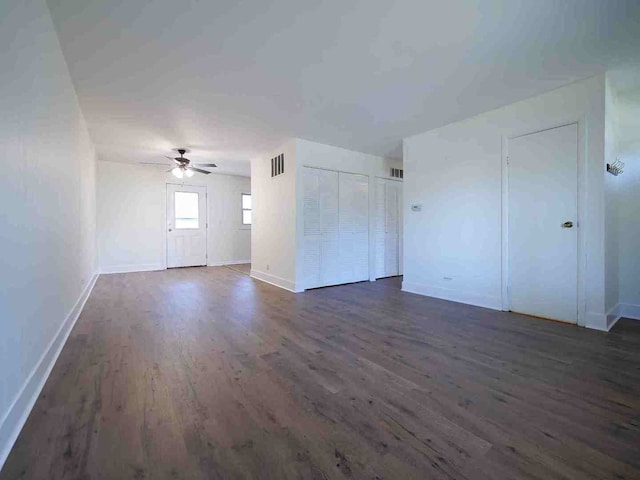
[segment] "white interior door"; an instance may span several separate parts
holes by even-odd
[[[508,292],[511,310],[527,314],[574,323],[577,321],[577,125],[573,124],[511,139],[508,145]]]
[[[339,172],[339,217],[340,249],[339,262],[341,283],[357,282],[369,279],[369,213],[368,176]]]
[[[338,205],[338,172],[305,167],[303,175],[304,201],[304,278],[305,288],[313,288],[341,283],[339,264],[339,249],[340,243]]]
[[[402,201],[401,196],[401,182],[377,178],[376,183],[376,208],[375,231],[375,277],[379,278],[400,275],[400,243],[401,221],[400,210]]]
[[[207,233],[206,186],[194,186],[167,184],[167,268],[197,266],[207,265]]]
[[[386,226],[385,241],[385,276],[395,276],[399,274],[399,233],[400,229],[399,216],[399,207],[400,203],[399,192],[399,182],[388,180],[386,186],[386,195],[385,222]]]
[[[377,178],[375,181],[375,208],[374,231],[375,256],[374,263],[374,274],[375,278],[381,278],[386,276],[385,260],[386,244],[386,179]]]
[[[306,289],[366,280],[369,278],[368,213],[368,177],[320,169],[305,167],[303,175],[304,203],[304,285]]]

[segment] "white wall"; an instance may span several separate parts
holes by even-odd
[[[580,193],[579,220],[583,242],[580,246],[581,277],[584,283],[579,296],[580,322],[594,328],[606,329],[605,301],[604,142],[605,78],[601,75],[563,87],[545,94],[405,139],[404,146],[404,169],[405,267],[403,288],[408,291],[499,309],[502,305],[501,273],[502,245],[501,221],[502,189],[501,178],[502,153],[505,139],[512,136],[579,121],[579,171],[584,187]],[[410,205],[417,202],[423,205],[422,212],[411,212]]]
[[[254,226],[252,234],[252,276],[296,292],[302,291],[304,256],[304,198],[302,174],[305,166],[369,175],[370,199],[370,232],[373,228],[374,196],[374,180],[376,176],[390,178],[390,167],[401,168],[403,162],[300,139],[294,138],[275,150],[253,160],[251,165],[254,202]],[[274,178],[270,177],[270,159],[281,153],[285,153],[285,174]],[[370,277],[374,280],[374,237],[370,234]]]
[[[617,313],[623,316],[640,319],[640,86],[638,68],[633,71],[636,86],[625,90],[615,95],[616,131],[616,156],[625,163],[624,173],[616,177],[608,175],[610,182],[615,186],[616,198],[616,224],[618,235],[618,257],[619,303]]]
[[[105,273],[165,269],[166,265],[165,237],[166,233],[166,183],[181,183],[163,167],[159,167],[101,161],[98,164],[97,191],[97,214],[100,270]],[[241,193],[251,193],[250,179],[246,177],[213,174],[206,176],[197,174],[183,183],[194,185],[206,185],[208,194],[208,265],[215,265],[250,262],[251,257],[251,227],[241,226]]]
[[[0,149],[0,295],[0,468],[4,461],[78,315],[96,277],[95,218],[95,155],[73,86],[44,0],[7,0],[0,3]]]
[[[253,159],[251,163],[251,175],[253,204],[252,249],[252,276],[292,291],[297,291],[295,258],[296,244],[296,184],[296,140],[292,139],[277,149],[258,158]],[[270,159],[284,152],[285,169],[283,174],[272,178],[271,173]]]
[[[607,312],[607,321],[609,325],[618,318],[617,306],[619,302],[620,290],[619,262],[620,258],[619,245],[618,211],[619,205],[619,178],[605,172],[605,287],[605,312]],[[604,163],[612,163],[616,160],[618,139],[617,140],[618,127],[616,94],[611,85],[611,82],[607,75],[605,86],[605,140]]]
[[[618,237],[618,249],[619,259],[618,268],[620,293],[619,291],[620,315],[640,319],[640,142],[634,146],[622,147],[618,153],[621,160],[625,162],[624,173],[613,180],[617,182],[618,194],[617,217]]]

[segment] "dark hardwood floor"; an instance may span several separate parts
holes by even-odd
[[[295,295],[223,267],[101,276],[1,474],[0,479],[475,479],[640,479],[640,321],[621,320],[610,334],[399,292],[399,278],[323,289]]]
[[[246,275],[250,275],[251,265],[250,263],[246,264],[237,264],[227,265],[226,267],[238,272]]]

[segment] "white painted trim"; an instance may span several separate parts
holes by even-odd
[[[502,186],[501,195],[501,285],[501,311],[510,311],[510,300],[508,288],[509,282],[509,278],[508,274],[509,270],[508,260],[509,256],[508,243],[508,195],[509,187],[508,152],[508,138],[503,136],[501,148],[501,182]]]
[[[74,306],[43,353],[40,359],[28,377],[0,424],[0,469],[1,469],[11,450],[46,382],[52,369],[87,301],[100,274],[96,273],[91,278]]]
[[[620,303],[616,306],[619,310],[620,317],[625,318],[640,320],[640,305]]]
[[[627,318],[636,320],[640,320],[640,305],[619,303],[607,313],[607,331],[610,331],[612,327],[616,324],[619,319],[623,318]]]
[[[252,269],[250,272],[250,276],[256,279],[273,285],[295,293],[299,293],[305,290],[297,288],[295,283],[285,279],[256,270]]]
[[[213,267],[222,266],[234,265],[243,264],[250,264],[252,260],[236,260],[232,261],[213,262],[209,262],[207,266]]]
[[[166,266],[163,264],[132,264],[130,265],[120,265],[101,267],[100,272],[102,274],[127,273],[136,272],[152,271],[165,270]]]
[[[502,152],[501,156],[502,178],[502,205],[501,238],[502,242],[501,275],[501,310],[510,311],[509,280],[509,273],[508,224],[508,184],[509,171],[507,162],[509,154],[509,141],[519,137],[566,126],[576,124],[578,137],[577,154],[577,243],[577,264],[578,268],[577,277],[577,325],[602,330],[603,323],[602,315],[586,312],[586,239],[584,226],[585,222],[585,207],[587,203],[586,186],[587,179],[586,174],[586,165],[585,144],[587,140],[586,123],[586,117],[582,116],[576,119],[570,118],[558,123],[531,131],[522,131],[507,137],[502,137]]]
[[[463,292],[456,290],[448,289],[436,286],[413,283],[402,282],[402,291],[433,297],[456,302],[463,303],[496,310],[501,310],[501,297],[497,296],[489,296],[481,295],[469,292]]]
[[[607,320],[607,314],[604,314],[592,312],[586,312],[585,317],[585,322],[584,326],[587,328],[593,329],[606,332],[608,331]]]
[[[209,225],[211,221],[210,217],[209,209],[208,185],[198,185],[181,182],[165,181],[165,187],[163,200],[161,202],[161,207],[163,208],[164,226],[163,230],[164,252],[164,264],[162,268],[155,268],[151,270],[158,270],[167,269],[168,261],[168,205],[167,201],[168,193],[168,187],[171,185],[181,187],[205,188],[205,217],[206,221],[205,230],[205,259],[208,267],[208,245]],[[120,272],[112,272],[115,273],[122,273]]]
[[[618,304],[608,311],[606,315],[606,319],[607,331],[609,331],[621,317],[621,306],[622,305]]]

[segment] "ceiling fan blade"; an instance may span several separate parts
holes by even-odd
[[[195,165],[201,167],[217,168],[217,165],[212,163],[196,163],[192,165]]]
[[[201,173],[206,174],[210,174],[211,172],[197,168],[192,167],[188,167],[190,170]]]
[[[166,156],[164,157],[176,163],[180,164],[180,163],[177,158],[174,158]]]
[[[137,162],[140,164],[149,165],[153,165],[164,166],[169,165],[171,164],[164,163],[146,162]]]

